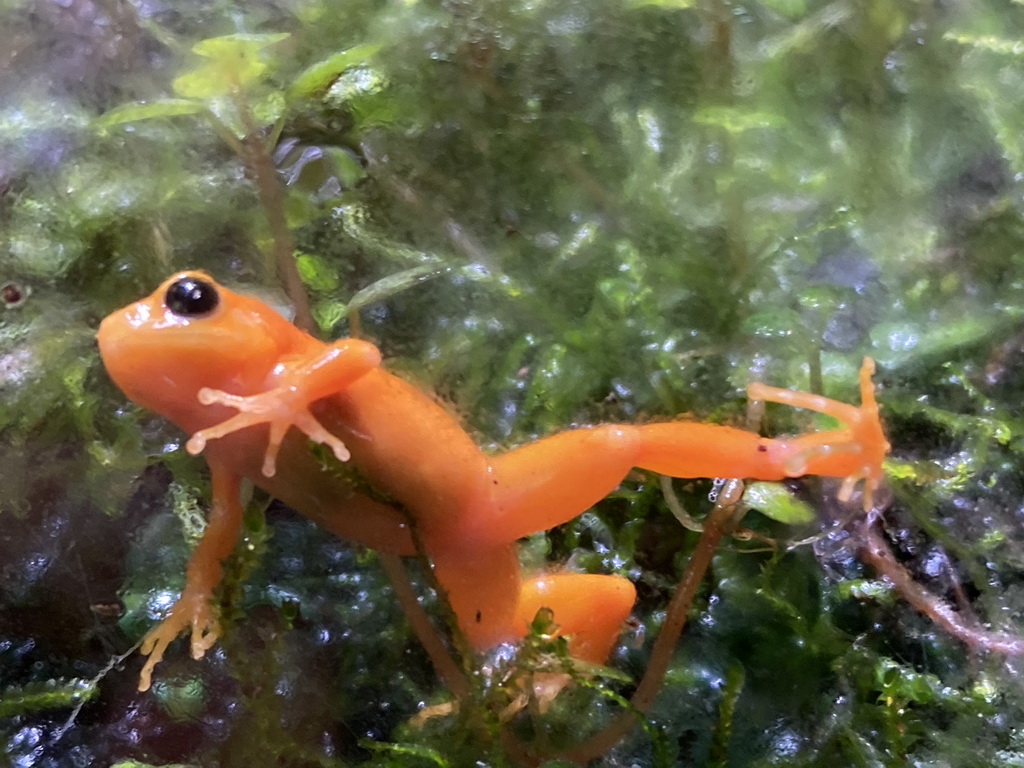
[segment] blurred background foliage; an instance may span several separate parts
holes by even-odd
[[[393,368],[441,394],[488,450],[499,450],[573,424],[675,417],[742,423],[748,380],[812,389],[855,402],[856,369],[865,353],[879,360],[880,397],[894,450],[883,526],[887,545],[920,585],[960,611],[1011,635],[1024,627],[1024,467],[1020,399],[1024,381],[1024,6],[1002,0],[0,0],[0,562],[0,763],[14,766],[145,765],[503,766],[519,762],[472,706],[419,723],[409,719],[425,706],[450,700],[409,630],[376,560],[276,505],[253,513],[222,598],[233,631],[200,663],[176,645],[147,694],[134,691],[140,659],[129,650],[175,595],[205,493],[201,462],[184,455],[180,433],[126,402],[101,372],[92,336],[99,319],[180,268],[197,267],[286,304],[304,300],[322,336],[358,331],[381,345]],[[752,513],[744,523],[780,541],[826,532],[806,547],[752,553],[740,542],[721,549],[647,725],[596,761],[596,765],[809,766],[1024,766],[1024,713],[1018,660],[964,646],[916,611],[859,556],[863,542],[828,481],[789,484],[816,512],[814,522],[794,528]],[[506,727],[521,740],[556,751],[602,725],[642,672],[649,643],[696,537],[668,514],[657,478],[638,472],[611,498],[569,525],[528,540],[523,559],[630,576],[640,591],[635,625],[610,663],[620,673],[563,694],[548,713],[520,712]],[[771,433],[821,427],[810,415],[770,410]],[[710,481],[675,484],[688,510],[707,510]]]

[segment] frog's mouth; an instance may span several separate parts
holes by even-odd
[[[136,356],[132,354],[134,345],[128,340],[134,326],[132,309],[136,306],[131,305],[109,315],[101,321],[97,334],[97,338],[101,359],[108,373],[123,391],[130,380],[130,371],[125,371],[125,368],[132,368],[131,359]]]

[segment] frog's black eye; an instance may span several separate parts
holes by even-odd
[[[207,314],[217,307],[219,298],[216,286],[210,282],[196,277],[183,277],[170,285],[167,290],[165,298],[165,305],[174,313],[185,318],[201,316]]]

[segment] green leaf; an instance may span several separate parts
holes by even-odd
[[[355,156],[350,152],[344,149],[336,147],[326,147],[324,150],[326,155],[330,157],[333,162],[335,171],[344,188],[351,188],[366,175],[366,171]]]
[[[837,596],[842,599],[853,599],[861,601],[874,601],[884,605],[895,605],[897,597],[892,586],[887,582],[879,580],[860,579],[843,582],[836,585],[835,591]]]
[[[656,6],[671,8],[689,8],[694,6],[694,0],[633,0],[627,4],[633,7]]]
[[[188,98],[201,99],[206,99],[222,95],[230,90],[233,79],[240,84],[256,77],[261,74],[265,66],[262,62],[257,62],[250,66],[244,67],[240,64],[234,71],[235,77],[218,67],[210,65],[205,65],[189,72],[175,79],[172,84],[173,90],[180,95]]]
[[[338,279],[335,271],[322,257],[307,253],[298,253],[296,257],[296,264],[301,280],[310,288],[315,291],[330,292],[338,289]]]
[[[727,107],[709,107],[698,110],[693,116],[693,122],[701,124],[712,125],[720,127],[732,134],[737,134],[748,130],[760,128],[775,128],[785,125],[786,121],[778,115],[766,112],[753,111],[746,109]]]
[[[1024,40],[1016,39],[1009,39],[988,35],[978,36],[948,32],[943,35],[943,39],[962,45],[966,45],[977,49],[999,54],[1018,56],[1024,55]]]
[[[345,318],[347,314],[347,306],[342,302],[334,300],[330,301],[321,302],[315,305],[312,310],[313,316],[318,327],[323,333],[327,334],[331,332],[335,326]]]
[[[360,739],[359,746],[370,751],[380,753],[388,753],[400,758],[405,765],[407,758],[421,758],[441,768],[447,768],[450,764],[441,753],[430,747],[413,744],[404,744],[376,742],[369,739]]]
[[[116,125],[148,119],[196,114],[202,112],[205,108],[201,101],[190,99],[182,99],[168,98],[151,101],[126,104],[116,107],[97,118],[95,125],[100,128],[106,128]]]
[[[791,20],[798,20],[806,14],[807,10],[807,0],[762,0],[762,5],[786,17]]]
[[[994,313],[982,315],[930,318],[926,321],[916,322],[902,320],[897,322],[876,324],[871,333],[876,361],[883,366],[897,366],[912,360],[921,360],[928,357],[948,359],[964,348],[974,344],[982,343],[984,339],[990,337],[1006,320]]]
[[[13,687],[5,689],[0,695],[0,717],[10,717],[46,709],[72,707],[84,700],[88,700],[96,694],[97,690],[94,682],[80,679],[73,679],[65,681],[52,680],[29,683],[22,687]]]
[[[889,659],[884,659],[878,665],[875,673],[876,683],[882,691],[884,696],[890,697],[898,701],[921,703],[926,703],[934,699],[936,695],[943,691],[943,687],[938,678],[932,675],[919,673],[908,669]]]
[[[797,295],[797,301],[802,309],[815,310],[825,313],[831,313],[837,311],[843,303],[842,292],[836,286],[828,285],[811,285],[802,289]]]
[[[241,33],[205,39],[195,44],[191,50],[195,53],[210,59],[227,60],[235,57],[253,55],[272,45],[287,39],[290,35],[286,33],[260,34],[248,34]]]
[[[763,338],[783,338],[799,336],[803,328],[802,321],[798,313],[787,307],[779,307],[753,313],[742,322],[742,329],[746,334]]]
[[[357,292],[352,298],[348,306],[350,312],[372,303],[385,299],[424,281],[440,275],[447,271],[447,267],[439,263],[431,263],[417,266],[394,274],[377,281]]]
[[[277,91],[272,91],[254,102],[251,106],[252,115],[258,126],[264,126],[273,124],[279,119],[284,112],[286,105],[284,95]]]
[[[307,98],[315,95],[328,88],[339,75],[353,65],[364,64],[368,62],[382,46],[378,44],[367,44],[354,47],[335,54],[309,67],[295,79],[288,90],[288,98]]]
[[[815,513],[809,506],[795,497],[781,484],[770,482],[754,482],[747,486],[744,497],[746,503],[771,519],[788,524],[804,524],[815,520]]]
[[[206,65],[176,78],[172,84],[173,90],[180,95],[188,98],[205,99],[223,95],[231,89],[233,83],[243,85],[257,78],[265,69],[263,62],[254,62],[246,64],[239,62],[236,67],[229,69],[211,65]]]
[[[179,722],[185,722],[196,719],[201,714],[204,703],[206,690],[201,680],[197,678],[182,678],[184,679],[162,680],[153,686],[154,695],[161,705],[165,713],[172,719]]]
[[[224,95],[236,88],[243,88],[259,80],[267,68],[263,58],[263,49],[288,37],[287,33],[274,35],[233,35],[202,40],[193,47],[194,52],[208,59],[207,63],[175,79],[172,86],[175,92],[187,98],[206,99]]]

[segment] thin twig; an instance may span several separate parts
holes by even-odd
[[[1024,655],[1024,638],[1006,633],[988,631],[957,613],[951,606],[916,582],[904,566],[897,561],[882,536],[872,514],[860,521],[855,530],[861,543],[861,553],[864,560],[893,585],[899,594],[915,608],[973,650],[993,651],[1010,655]]]
[[[141,647],[144,639],[141,639],[123,653],[112,657],[108,662],[86,685],[86,690],[94,690],[101,680],[115,668],[121,664]],[[83,691],[64,724],[54,732],[52,743],[56,743],[71,729],[82,709],[89,699],[88,695]]]
[[[744,488],[742,481],[733,480],[726,485],[704,523],[703,530],[668,606],[663,624],[652,648],[647,668],[630,701],[631,709],[621,714],[606,728],[559,756],[581,764],[605,754],[636,725],[638,716],[642,716],[651,706],[668,670],[676,644],[685,626],[698,589],[710,566],[721,537],[734,531],[736,509]]]
[[[233,98],[245,131],[243,159],[254,176],[261,204],[265,213],[273,242],[273,260],[277,275],[295,311],[294,325],[308,332],[314,332],[316,325],[309,305],[309,301],[294,258],[295,245],[286,217],[283,187],[267,146],[255,121],[244,95],[237,88],[233,90]]]
[[[666,475],[660,475],[660,485],[666,505],[680,524],[685,528],[694,532],[701,533],[704,529],[704,524],[690,515],[683,505],[672,484],[673,477]],[[779,541],[748,528],[738,527],[731,532],[732,539],[744,542],[755,540],[765,543],[766,547],[754,548],[744,548],[736,550],[748,554],[778,551]]]
[[[419,641],[424,648],[441,680],[457,699],[465,699],[470,693],[470,686],[466,677],[450,655],[428,615],[419,602],[400,557],[391,553],[378,552],[378,556],[385,571],[405,616],[410,623]]]

